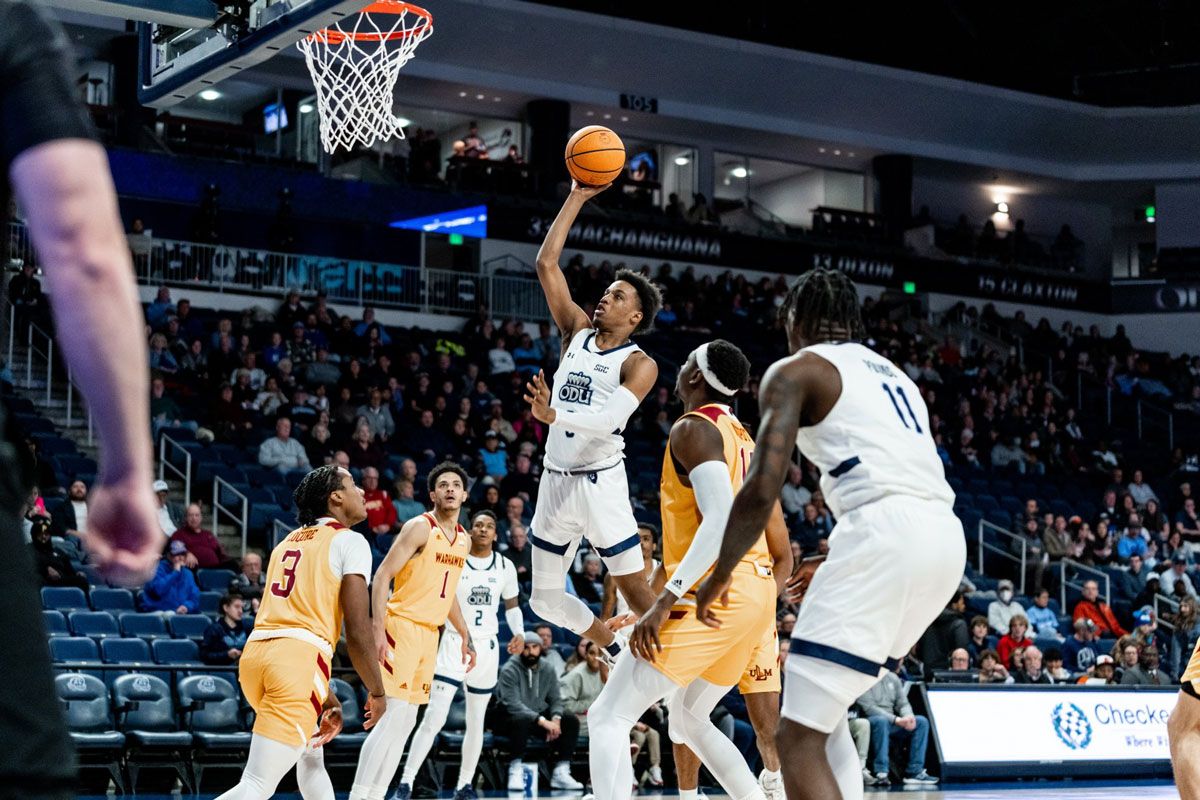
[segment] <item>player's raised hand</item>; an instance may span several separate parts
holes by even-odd
[[[609,630],[615,632],[638,622],[638,616],[630,611],[624,614],[618,615],[611,618],[604,623]]]
[[[729,600],[729,587],[731,583],[732,576],[719,577],[714,572],[702,581],[696,591],[696,614],[699,621],[712,628],[719,628],[721,624],[712,607],[715,602],[720,601],[722,607],[727,607]]]
[[[526,385],[525,401],[531,405],[531,410],[534,417],[545,424],[553,424],[556,418],[556,410],[550,407],[551,396],[549,387],[545,379],[543,371],[539,370]]]
[[[571,193],[578,196],[585,201],[589,200],[612,186],[612,182],[599,186],[591,186],[582,184],[575,180],[572,181]]]
[[[90,491],[88,499],[88,534],[85,545],[98,569],[111,582],[130,587],[142,586],[153,575],[161,556],[163,545],[163,535],[157,517],[155,500],[150,488],[149,476],[136,472],[115,480],[104,480]]]
[[[363,730],[369,730],[380,720],[387,709],[387,700],[386,695],[376,695],[370,694],[364,707]]]
[[[522,652],[524,645],[524,637],[520,634],[514,634],[507,646],[507,652],[511,655],[517,655]]]
[[[334,702],[330,703],[327,699],[327,704],[319,720],[318,731],[310,741],[310,746],[315,749],[324,746],[341,732],[343,728],[343,714],[340,702],[330,688],[329,697]]]
[[[803,558],[787,581],[784,596],[785,602],[789,604],[799,604],[806,593],[816,570],[825,560],[826,555]]]
[[[664,592],[637,622],[629,640],[629,647],[636,657],[651,662],[656,661],[656,655],[662,651],[660,636],[661,627],[669,617],[671,607],[675,598],[668,592]]]

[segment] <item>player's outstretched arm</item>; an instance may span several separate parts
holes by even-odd
[[[87,399],[101,439],[99,484],[89,497],[89,545],[100,568],[110,579],[137,586],[152,575],[163,545],[150,486],[153,460],[148,407],[148,358],[131,258],[119,217],[115,193],[104,149],[97,143],[82,139],[61,139],[29,148],[14,159],[9,174],[18,199],[28,216],[30,234],[46,270],[46,281],[56,321],[57,337],[77,385]]]
[[[370,598],[365,579],[359,574],[348,574],[343,577],[340,590],[340,601],[344,616],[348,652],[353,666],[369,693],[364,729],[373,726],[382,715],[386,707],[382,677],[376,655],[369,614]]]
[[[382,662],[387,658],[386,629],[387,606],[393,580],[403,567],[421,548],[428,538],[429,532],[429,523],[422,517],[415,517],[404,524],[376,572],[372,581],[370,598],[371,602],[371,616],[374,633],[374,644],[378,660]]]
[[[549,230],[537,256],[536,269],[555,323],[559,330],[564,347],[575,332],[590,326],[590,321],[585,313],[571,298],[570,291],[560,266],[560,259],[569,231],[582,207],[588,200],[608,188],[611,184],[601,187],[585,187],[573,181],[571,191]]]

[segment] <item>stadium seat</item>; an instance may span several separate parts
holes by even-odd
[[[76,610],[86,610],[90,607],[86,596],[82,590],[76,587],[42,587],[41,592],[42,604],[44,609],[54,609],[65,612]]]
[[[135,673],[120,676],[113,683],[112,692],[113,708],[117,715],[117,728],[125,734],[127,743],[126,762],[130,780],[130,791],[136,795],[138,774],[144,768],[158,766],[172,769],[191,794],[191,779],[187,765],[187,753],[193,741],[191,733],[179,729],[170,689],[164,681],[152,675]]]
[[[230,683],[209,674],[185,677],[175,685],[179,706],[184,716],[184,725],[191,733],[195,748],[193,762],[194,790],[199,793],[204,769],[209,766],[239,766],[244,764],[252,736],[245,728],[237,691]]]
[[[197,581],[202,591],[207,592],[215,591],[224,594],[233,580],[237,577],[235,573],[227,569],[199,569],[197,573]]]
[[[199,609],[201,613],[208,615],[216,616],[219,612],[220,600],[224,593],[224,590],[220,591],[201,591],[199,602]]]
[[[974,499],[974,508],[985,513],[1000,510],[1000,505],[996,498],[989,494],[977,494]]]
[[[99,661],[99,654],[96,642],[90,638],[78,636],[52,638],[49,643],[52,659],[56,662],[68,663],[93,662]]]
[[[335,694],[341,703],[343,712],[343,732],[331,742],[330,747],[335,751],[350,751],[354,754],[352,758],[357,759],[357,753],[367,735],[363,728],[362,708],[363,704],[358,697],[354,689],[345,681],[335,677],[330,680],[330,688]]]
[[[189,639],[195,642],[201,642],[205,632],[211,624],[211,620],[207,616],[187,614],[189,615],[175,615],[168,618],[168,624],[172,637],[179,639]]]
[[[60,611],[47,609],[42,612],[43,618],[43,622],[48,637],[58,637],[69,636],[70,634],[66,619]]]
[[[154,661],[161,665],[175,665],[194,666],[200,664],[199,655],[199,648],[196,642],[186,639],[160,639],[150,643]]]
[[[114,617],[106,611],[72,611],[67,617],[73,636],[88,636],[97,639],[120,636],[120,630]]]
[[[133,594],[128,589],[118,588],[97,587],[92,589],[90,597],[93,609],[99,611],[103,610],[115,612],[135,610]]]
[[[150,648],[146,641],[138,638],[110,638],[100,641],[100,652],[102,661],[107,664],[128,663],[139,663],[143,664],[151,662]]]
[[[129,612],[121,615],[119,619],[122,635],[126,637],[136,637],[143,640],[150,641],[162,638],[170,638],[166,623],[161,615],[154,613]]]
[[[111,712],[108,689],[101,680],[89,675],[71,673],[55,676],[55,692],[64,706],[66,721],[81,767],[100,766],[106,770],[120,793],[124,795],[124,780],[120,766],[125,740],[125,735],[116,730]]]

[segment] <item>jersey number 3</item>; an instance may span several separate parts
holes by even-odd
[[[917,434],[923,433],[918,421],[902,387],[898,385],[894,388],[883,382],[882,387],[887,394],[894,408],[905,428],[914,429]],[[899,404],[902,403],[907,413],[907,419]]]
[[[302,550],[287,550],[281,558],[282,574],[282,580],[275,581],[270,588],[273,595],[285,599],[289,597],[294,587],[296,576],[296,570],[303,554]]]

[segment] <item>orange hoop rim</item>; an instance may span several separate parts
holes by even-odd
[[[427,10],[419,6],[399,0],[377,0],[361,10],[360,14],[372,14],[400,16],[411,13],[420,19],[419,23],[410,28],[399,30],[386,34],[371,32],[360,32],[348,33],[333,27],[315,31],[306,38],[310,41],[323,41],[328,44],[338,45],[347,40],[362,42],[380,42],[400,40],[425,34],[432,24],[432,14]]]

